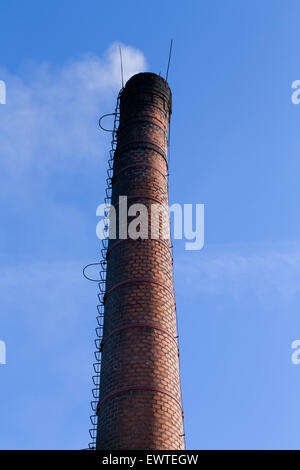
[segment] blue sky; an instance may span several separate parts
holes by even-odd
[[[0,4],[0,77],[7,85],[7,105],[0,105],[0,202],[1,206],[0,255],[0,339],[7,343],[7,365],[0,365],[0,447],[4,449],[76,449],[86,447],[88,440],[94,331],[98,287],[85,281],[81,274],[82,266],[99,258],[100,244],[96,236],[96,207],[103,202],[108,138],[96,128],[99,115],[113,111],[120,82],[117,43],[123,44],[125,77],[142,70],[165,73],[170,39],[174,40],[169,80],[173,95],[170,167],[170,202],[205,204],[205,245],[202,251],[184,251],[184,241],[174,241],[175,283],[181,354],[181,370],[187,447],[191,449],[299,449],[300,367],[291,363],[291,343],[300,337],[300,296],[299,149],[300,106],[291,104],[291,83],[300,78],[299,45],[299,1],[173,1],[84,2],[67,0],[47,2],[9,0]]]

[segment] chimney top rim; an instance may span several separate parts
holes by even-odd
[[[141,72],[132,76],[126,83],[124,87],[121,92],[121,94],[125,94],[130,91],[134,88],[142,88],[147,89],[147,88],[160,91],[164,93],[171,100],[172,93],[169,85],[167,81],[161,76],[151,72]]]

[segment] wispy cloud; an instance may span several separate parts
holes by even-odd
[[[24,64],[21,76],[14,75],[1,68],[1,76],[7,84],[7,104],[1,108],[0,123],[0,160],[1,170],[8,170],[10,174],[19,173],[30,167],[51,169],[56,166],[86,164],[93,159],[99,158],[100,147],[98,135],[95,131],[99,114],[107,110],[121,85],[120,60],[118,44],[113,44],[102,57],[88,54],[78,59],[69,60],[60,67],[54,67],[49,64]],[[135,73],[145,70],[146,64],[144,55],[138,50],[128,46],[122,45],[125,81]]]
[[[259,301],[263,306],[267,307],[277,301],[288,302],[300,295],[300,242],[284,243],[275,245],[269,244],[244,245],[237,246],[209,247],[198,253],[187,254],[190,258],[188,262],[179,257],[175,266],[177,278],[185,285],[194,285],[193,293],[218,294],[226,294],[239,301],[249,294]]]
[[[84,232],[88,217],[94,217],[95,227],[97,222],[94,211],[104,196],[104,175],[109,147],[110,135],[98,129],[98,120],[101,114],[113,112],[115,107],[117,94],[121,87],[120,57],[118,44],[114,43],[100,56],[89,54],[76,59],[71,59],[58,66],[42,63],[27,63],[20,65],[18,73],[11,73],[0,66],[0,77],[5,80],[7,87],[7,104],[0,107],[0,200],[2,207],[2,218],[0,234],[0,250],[14,250],[16,243],[21,251],[26,241],[36,237],[36,242],[31,245],[31,249],[43,245],[57,250],[62,243],[66,246],[64,235],[75,239],[77,233],[77,242],[83,247],[84,240],[78,240],[78,234]],[[142,52],[126,45],[122,45],[125,81],[134,74],[146,70],[146,61]],[[85,196],[90,197],[92,202],[88,207],[84,206]]]

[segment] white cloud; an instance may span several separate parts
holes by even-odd
[[[1,107],[0,122],[0,169],[10,176],[22,174],[31,168],[49,170],[58,167],[85,165],[94,160],[98,159],[101,152],[100,137],[97,131],[97,120],[101,114],[113,111],[117,92],[121,87],[120,59],[118,44],[112,44],[103,57],[88,54],[77,60],[70,60],[60,67],[53,67],[48,64],[31,64],[23,66],[22,76],[13,75],[2,69],[0,75],[7,85],[7,104]],[[134,74],[145,70],[146,62],[143,53],[129,46],[122,45],[125,81]]]
[[[300,296],[300,246],[299,242],[290,243],[286,242],[276,246],[259,244],[255,245],[233,246],[227,246],[215,248],[211,247],[196,254],[192,253],[187,263],[187,258],[175,260],[176,279],[178,278],[182,287],[194,285],[193,292],[198,294],[223,294],[231,296],[237,301],[245,301],[245,296],[249,295],[260,302],[262,306],[267,308],[279,302],[289,302]]]

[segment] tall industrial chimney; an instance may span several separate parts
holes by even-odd
[[[97,408],[98,420],[96,450],[151,450],[156,449],[167,450],[184,448],[184,438],[177,337],[173,277],[173,265],[170,238],[161,237],[152,240],[150,233],[148,239],[117,238],[109,240],[107,255],[107,271],[104,301],[104,324],[101,348],[102,353],[99,402]],[[114,153],[111,203],[116,209],[118,227],[120,210],[119,196],[127,196],[128,206],[135,203],[143,204],[149,209],[149,233],[152,224],[162,225],[159,218],[150,220],[151,205],[168,206],[168,191],[167,138],[171,107],[171,91],[166,81],[154,73],[139,73],[129,80],[120,95],[120,119],[117,135],[117,145]],[[128,216],[128,224],[133,219]],[[170,230],[168,220],[168,235]]]

